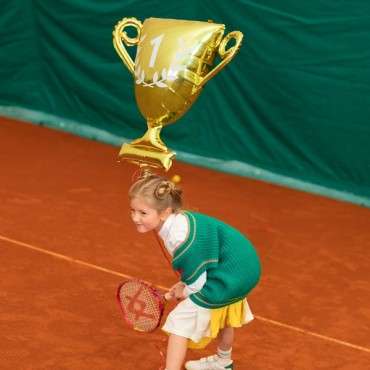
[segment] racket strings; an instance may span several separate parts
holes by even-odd
[[[147,332],[154,330],[159,324],[162,315],[163,307],[160,295],[157,294],[154,289],[142,282],[138,281],[130,281],[122,285],[119,290],[118,295],[119,301],[126,320],[131,325],[137,330]]]

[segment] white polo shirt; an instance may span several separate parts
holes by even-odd
[[[187,219],[185,215],[181,213],[172,213],[165,221],[160,230],[159,235],[163,241],[166,248],[169,254],[173,256],[176,249],[186,240],[189,231],[189,227]],[[205,283],[207,278],[207,273],[206,271],[199,276],[199,277],[195,282],[186,286],[184,292],[186,296],[201,290]]]

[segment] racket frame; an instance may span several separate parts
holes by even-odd
[[[132,280],[127,280],[118,285],[116,296],[119,306],[125,321],[129,327],[137,331],[141,332],[145,332],[149,333],[154,331],[160,326],[163,315],[166,302],[164,295],[159,292],[158,289],[149,283],[140,279],[130,279]],[[153,295],[157,299],[155,299],[158,304],[159,310],[159,316],[158,321],[155,327],[150,330],[146,330],[138,329],[131,320],[128,319],[124,307],[121,302],[120,294],[122,287],[126,284],[131,283],[135,283],[135,282],[146,287]]]

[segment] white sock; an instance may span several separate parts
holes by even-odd
[[[219,347],[217,350],[217,355],[223,364],[227,364],[231,361],[231,357],[232,349],[231,347],[230,349],[225,351],[226,350],[221,350]]]

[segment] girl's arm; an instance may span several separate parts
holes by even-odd
[[[172,286],[169,292],[168,298],[169,296],[170,298],[171,299],[182,299],[186,298],[191,294],[195,293],[201,290],[205,283],[207,278],[207,275],[206,270],[204,273],[200,275],[198,279],[193,283],[189,285],[187,285],[181,281]]]
[[[184,290],[184,298],[188,297],[188,296],[201,290],[205,284],[207,279],[207,273],[205,270],[199,277],[196,281],[191,284],[187,285],[185,285]]]

